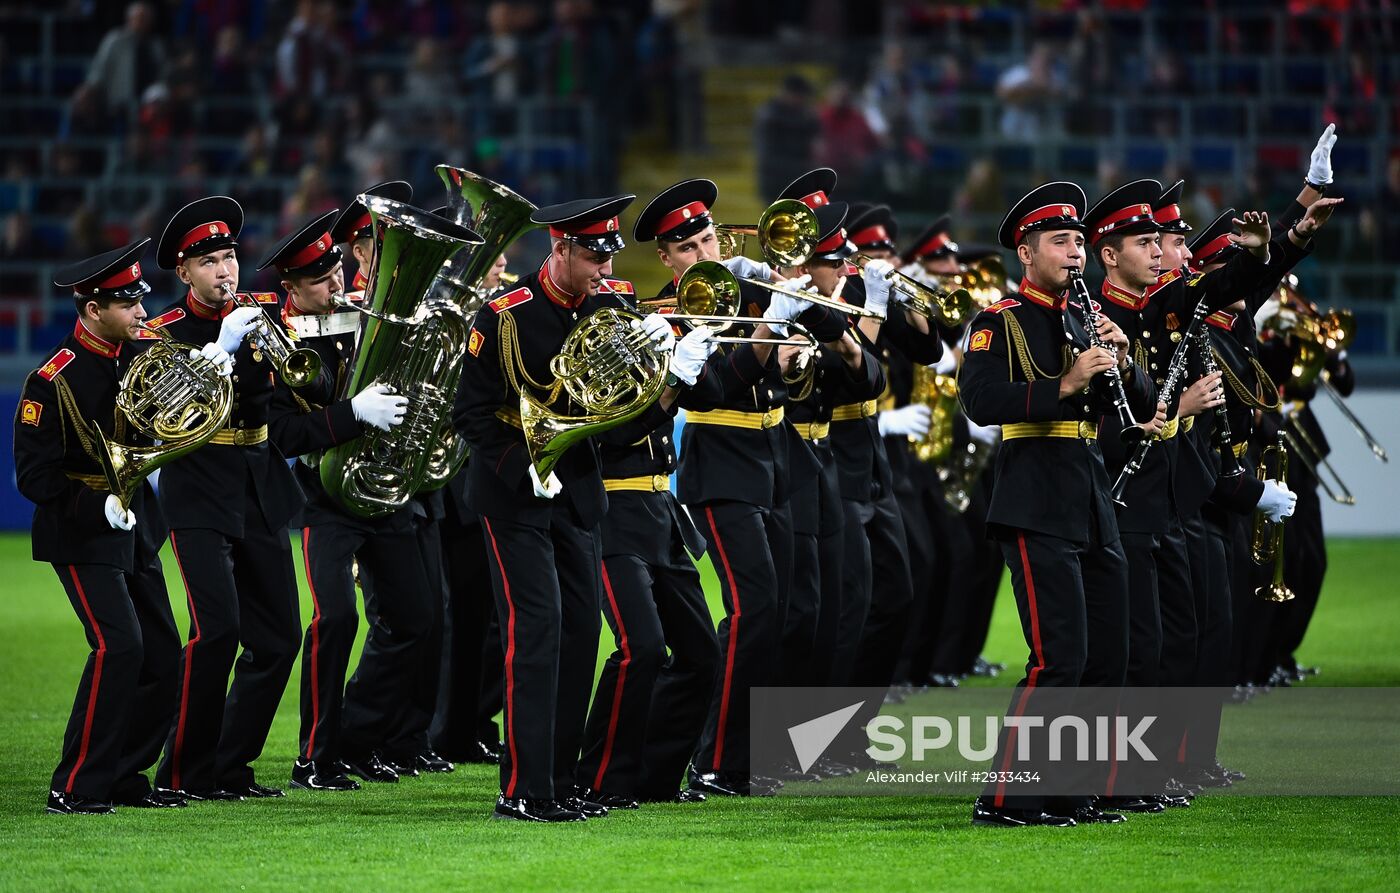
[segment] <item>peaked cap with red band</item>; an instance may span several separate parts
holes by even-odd
[[[1229,238],[1234,232],[1233,219],[1238,212],[1232,207],[1226,209],[1206,227],[1188,244],[1193,256],[1191,263],[1195,269],[1202,269],[1211,264],[1224,262],[1232,250],[1240,250]]]
[[[903,259],[907,262],[958,253],[960,246],[949,237],[950,216],[945,214],[935,220],[918,235],[910,249],[905,254]]]
[[[851,241],[858,251],[877,250],[881,249],[893,252],[897,251],[895,243],[898,233],[898,226],[890,208],[885,205],[875,205],[864,208],[857,213],[854,206],[848,216],[847,230]]]
[[[1184,180],[1178,180],[1175,184],[1166,190],[1153,205],[1153,216],[1163,233],[1184,233],[1191,232],[1192,228],[1183,218],[1180,206],[1181,197],[1184,187]]]
[[[814,209],[831,202],[830,193],[834,191],[837,183],[837,174],[833,168],[817,168],[793,180],[775,199],[796,199]]]
[[[844,224],[849,212],[849,205],[844,202],[831,202],[815,208],[820,233],[819,240],[812,253],[813,258],[833,261],[842,260],[854,254],[857,248],[849,241]]]
[[[1065,181],[1056,181],[1036,187],[1014,205],[1000,224],[998,241],[1003,247],[1014,250],[1027,233],[1038,231],[1071,229],[1083,231],[1084,226],[1080,219],[1087,202],[1084,192],[1078,185]]]
[[[655,240],[670,242],[682,241],[713,223],[710,210],[717,198],[718,190],[714,181],[698,178],[676,183],[654,197],[642,211],[634,225],[634,237],[639,243]]]
[[[142,277],[140,261],[152,239],[145,237],[123,247],[66,266],[55,273],[54,285],[61,288],[72,288],[76,297],[102,299],[137,300],[150,293],[151,289]]]
[[[372,226],[368,209],[357,195],[355,200],[339,214],[329,229],[330,234],[335,243],[340,244],[350,243],[359,238],[372,235]],[[413,190],[410,184],[400,179],[377,184],[363,191],[360,195],[379,195],[405,204],[412,202]]]
[[[1096,245],[1104,238],[1110,235],[1154,233],[1160,229],[1153,216],[1153,208],[1162,193],[1161,183],[1153,179],[1140,179],[1120,186],[1099,200],[1082,218],[1090,245]]]
[[[331,222],[338,215],[336,210],[311,217],[273,246],[255,268],[260,271],[274,265],[283,276],[315,277],[331,269],[342,260],[342,251],[335,243],[329,231]]]
[[[177,211],[165,228],[157,247],[157,264],[162,269],[173,270],[184,260],[235,246],[244,221],[244,212],[237,201],[227,196],[211,196],[194,201]]]
[[[620,231],[619,216],[637,196],[631,194],[613,197],[584,199],[539,208],[532,213],[530,219],[534,223],[548,226],[551,237],[570,241],[587,249],[606,254],[616,253],[626,246]]]

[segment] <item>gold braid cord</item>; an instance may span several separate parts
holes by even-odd
[[[1225,380],[1229,383],[1232,390],[1242,403],[1249,408],[1270,411],[1277,411],[1281,404],[1276,385],[1256,358],[1251,356],[1249,360],[1257,379],[1257,393],[1251,391],[1233,372],[1220,353],[1212,346],[1212,352]],[[1264,395],[1273,394],[1272,401]]]
[[[529,374],[524,365],[518,340],[518,330],[511,313],[507,311],[501,313],[499,323],[500,364],[511,388],[518,394],[524,391],[521,381],[538,391],[548,392],[549,397],[542,402],[551,407],[556,401],[563,386],[563,382],[556,378],[552,385],[546,385],[536,382]]]
[[[1008,309],[1001,312],[1007,337],[1014,348],[1015,356],[1027,381],[1034,381],[1038,378],[1060,378],[1072,367],[1073,357],[1068,345],[1062,346],[1062,369],[1055,373],[1047,373],[1036,364],[1030,354],[1023,331],[1013,313]],[[1008,354],[1008,367],[1009,379],[1013,380],[1011,365],[1011,356]]]
[[[61,375],[55,377],[53,381],[59,397],[61,415],[66,416],[72,421],[74,430],[85,453],[96,463],[101,465],[92,434],[87,424],[82,417],[78,409],[75,398],[66,380]],[[67,426],[61,423],[61,427],[65,432],[65,451]]]

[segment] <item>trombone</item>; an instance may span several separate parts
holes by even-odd
[[[959,287],[952,291],[926,284],[892,267],[883,277],[890,282],[891,290],[903,294],[907,300],[902,302],[912,310],[927,319],[932,319],[948,328],[961,325],[969,316],[973,307],[971,295],[966,288]],[[865,254],[857,254],[853,259],[856,266],[863,271],[869,262],[877,259]]]
[[[1379,461],[1388,463],[1388,455],[1385,449],[1350,409],[1341,395],[1331,383],[1328,373],[1324,370],[1318,378],[1322,386],[1322,390],[1329,396],[1343,415]]]
[[[730,344],[755,343],[773,344],[780,340],[745,336],[720,335],[734,325],[743,324],[757,325],[770,323],[788,326],[813,346],[817,343],[814,336],[795,321],[737,315],[741,304],[739,281],[726,267],[716,261],[699,261],[691,265],[676,284],[675,296],[640,300],[637,306],[645,311],[662,313],[667,319],[691,323],[710,332],[709,342]]]
[[[1256,511],[1254,515],[1251,542],[1251,557],[1257,565],[1273,562],[1273,573],[1271,581],[1268,585],[1256,588],[1256,595],[1269,602],[1286,602],[1294,599],[1295,595],[1283,581],[1284,563],[1283,543],[1284,519],[1272,522],[1264,512]],[[1278,473],[1276,479],[1286,484],[1288,467],[1287,453],[1284,447],[1287,432],[1280,427],[1277,442],[1263,449],[1256,474],[1260,480],[1267,478],[1267,462],[1271,453],[1275,455]]]
[[[774,268],[799,266],[807,261],[820,239],[820,228],[814,210],[796,199],[780,199],[764,209],[756,225],[717,224],[715,228],[721,257],[725,259],[742,255],[747,236],[755,236],[766,261]]]
[[[1312,467],[1314,475],[1323,489],[1334,502],[1344,505],[1356,505],[1356,500],[1335,469],[1321,453],[1317,445],[1306,431],[1303,426],[1297,423],[1294,417],[1290,416],[1280,430],[1289,445],[1300,459]],[[1322,473],[1324,469],[1336,484],[1337,490],[1330,486]]]

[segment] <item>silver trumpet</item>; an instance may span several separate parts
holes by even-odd
[[[255,307],[260,312],[250,336],[257,347],[268,356],[282,379],[291,387],[302,387],[314,381],[320,373],[321,363],[320,357],[312,348],[296,346],[296,336],[285,327],[268,316],[261,306],[249,295],[236,293],[232,285],[226,282],[219,286],[234,304],[241,307]]]

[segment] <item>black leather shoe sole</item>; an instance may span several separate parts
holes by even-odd
[[[1074,827],[1077,823],[1074,818],[1066,816],[1057,816],[1042,812],[1032,812],[1021,810],[1010,810],[991,807],[974,806],[972,825],[979,826],[1014,827],[1036,826],[1059,827]]]

